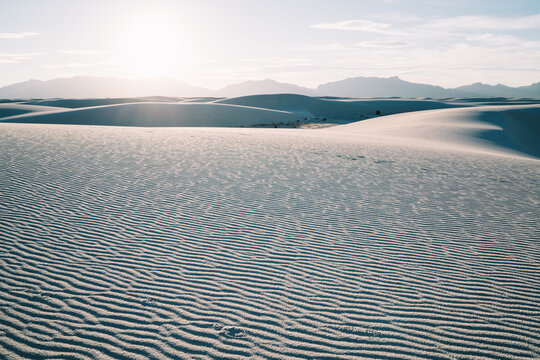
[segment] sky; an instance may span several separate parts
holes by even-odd
[[[60,77],[87,76],[130,78],[167,77],[212,89],[247,80],[271,79],[308,87],[356,76],[399,77],[408,81],[453,87],[479,82],[520,86],[540,81],[540,0],[443,1],[435,0],[322,0],[179,0],[175,1],[71,0],[0,0],[0,86],[33,79],[46,80]]]

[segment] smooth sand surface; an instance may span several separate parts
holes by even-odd
[[[0,103],[0,119],[13,116],[22,115],[22,114],[41,113],[52,111],[66,110],[61,107],[42,106],[36,105],[32,105],[16,103]]]
[[[145,103],[136,103],[118,104],[80,108],[43,113],[35,113],[5,118],[0,120],[6,122],[58,124],[87,125],[127,126],[158,127],[181,126],[216,127],[245,126],[255,126],[261,124],[269,124],[283,122],[295,122],[302,117],[290,112],[242,106],[208,103],[175,103],[147,102]]]
[[[101,98],[79,99],[50,99],[38,100],[24,101],[23,104],[69,108],[79,108],[99,106],[117,104],[139,102],[177,102],[182,98],[176,98],[157,96],[152,97],[130,98]]]
[[[378,110],[383,115],[387,115],[407,112],[424,110],[470,106],[470,104],[457,104],[434,100],[396,99],[354,99],[332,98],[320,98],[301,95],[289,94],[276,94],[272,95],[257,95],[217,100],[218,103],[249,106],[293,112],[309,117],[325,117],[331,120],[344,120],[347,122],[356,121],[375,116]]]
[[[383,143],[430,147],[442,149],[449,151],[483,151],[489,153],[493,152],[515,154],[527,154],[533,157],[540,158],[540,105],[511,105],[509,106],[482,106],[470,108],[437,110],[400,114],[372,119],[326,129],[328,131],[362,137],[366,140],[379,140]]]
[[[537,108],[501,108],[503,116],[492,109],[449,109],[382,117],[339,127],[314,130],[286,129],[164,128],[0,123],[0,358],[15,359],[532,359],[540,357],[540,251],[539,242],[540,160],[516,145],[532,144]],[[485,131],[501,132],[485,147]]]

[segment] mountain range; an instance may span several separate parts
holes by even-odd
[[[479,83],[453,88],[445,88],[438,86],[416,83],[405,81],[396,76],[387,78],[369,77],[358,77],[322,84],[313,89],[286,83],[282,83],[271,80],[248,81],[227,86],[222,89],[215,91],[191,85],[172,79],[126,79],[76,76],[71,78],[60,78],[46,81],[36,80],[31,80],[6,86],[0,88],[0,98],[9,99],[52,98],[90,98],[123,97],[164,96],[189,97],[233,97],[260,94],[290,93],[313,96],[358,97],[362,98],[369,97],[442,98],[500,97],[517,98],[540,98],[540,81],[529,86],[511,87],[499,84],[495,86]]]

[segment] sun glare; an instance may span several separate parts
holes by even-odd
[[[183,51],[183,44],[180,27],[171,20],[168,16],[160,14],[144,14],[134,18],[124,29],[125,33],[122,43],[124,50],[124,59],[128,71],[135,76],[170,76],[179,71],[181,67],[184,56]]]

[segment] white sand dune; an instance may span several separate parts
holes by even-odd
[[[483,106],[471,108],[436,110],[401,114],[377,118],[331,128],[325,131],[340,132],[355,136],[360,136],[366,139],[379,140],[386,143],[439,148],[449,151],[472,151],[522,153],[540,157],[540,105]]]
[[[293,94],[274,94],[272,95],[257,95],[225,99],[216,101],[218,103],[248,106],[293,112],[308,117],[325,117],[331,120],[345,120],[348,122],[359,120],[374,116],[378,110],[384,115],[424,110],[469,106],[471,104],[455,104],[441,101],[431,100],[397,99],[352,99],[330,98],[319,98]]]
[[[454,98],[444,99],[445,102],[460,104],[472,104],[476,106],[485,105],[483,106],[492,105],[525,105],[540,104],[540,99],[512,98],[500,98],[495,97],[487,98],[477,98],[469,97],[467,98]]]
[[[166,97],[102,99],[57,99],[30,101],[18,104],[0,104],[0,116],[6,122],[54,123],[135,126],[247,126],[280,124],[289,127],[306,124],[344,124],[373,117],[378,113],[386,115],[426,110],[471,107],[485,105],[489,99],[479,99],[475,102],[465,102],[460,99],[445,101],[405,99],[364,99],[320,98],[291,94],[276,94],[274,95],[259,95],[225,99],[205,98],[179,98],[175,99]],[[510,100],[503,102],[496,100],[495,104],[522,104],[522,101]],[[45,111],[56,111],[52,114],[36,114]]]
[[[127,98],[100,98],[78,99],[52,99],[38,100],[24,101],[25,104],[56,107],[69,108],[79,108],[100,106],[126,103],[141,102],[177,102],[183,98],[176,98],[160,96],[153,96],[151,97]]]
[[[128,99],[59,99],[31,101],[26,104],[0,105],[0,114],[4,106],[6,111],[1,121],[10,122],[45,123],[91,125],[142,126],[248,126],[282,124],[293,125],[300,123],[348,123],[374,116],[377,111],[388,114],[428,109],[466,106],[430,100],[375,99],[353,100],[323,99],[291,94],[279,94],[277,95],[261,95],[217,100],[213,98],[197,98],[185,99],[181,102],[170,102],[171,98],[164,98],[157,102],[148,102],[146,98]],[[19,110],[8,110],[15,107]],[[45,111],[55,111],[46,114]]]
[[[538,212],[540,204],[540,161],[499,145],[478,151],[484,132],[497,131],[520,144],[531,144],[537,107],[517,107],[495,114],[496,109],[450,109],[389,116],[325,130],[73,126],[0,123],[0,359],[532,359],[540,357],[540,231]],[[135,116],[130,124],[149,124],[148,116],[137,115],[132,104],[31,116],[36,119],[103,124],[104,120],[92,116],[114,114],[117,124]],[[285,113],[222,105],[200,107],[168,106],[145,109],[166,119],[151,122],[172,124],[178,111],[204,110],[205,117],[216,109],[228,111],[240,124],[247,116],[293,116]],[[222,124],[223,117],[203,121]]]
[[[43,112],[65,110],[64,108],[58,107],[31,105],[16,103],[0,103],[0,119],[3,118],[25,114]]]
[[[0,121],[16,123],[76,124],[81,125],[94,125],[160,127],[166,126],[213,127],[242,126],[253,126],[261,124],[270,124],[284,122],[294,122],[300,119],[298,115],[290,112],[222,104],[195,103],[191,104],[177,103],[145,102],[147,103],[135,103],[119,104],[72,109],[45,113],[34,113],[4,118]]]

